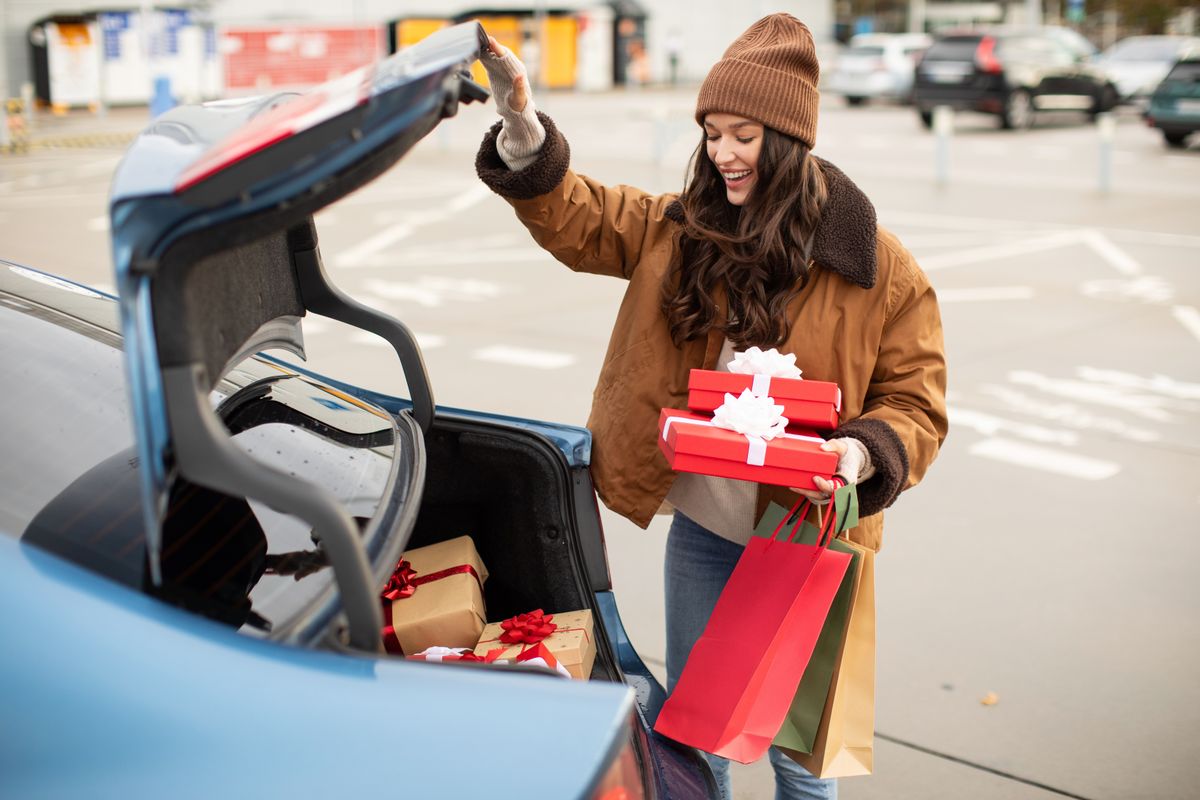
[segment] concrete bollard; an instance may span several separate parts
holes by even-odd
[[[953,109],[947,106],[938,106],[933,109],[933,129],[935,136],[935,180],[940,185],[946,185],[949,181],[949,148],[954,126]]]
[[[32,83],[27,81],[21,84],[21,105],[24,118],[24,128],[27,133],[31,132],[35,129],[34,98],[34,87]]]
[[[1096,116],[1096,124],[1099,140],[1098,187],[1101,193],[1110,193],[1112,186],[1112,165],[1117,119],[1116,114],[1110,111],[1101,113]]]
[[[12,138],[10,134],[9,103],[0,96],[0,152],[7,152],[12,146]]]

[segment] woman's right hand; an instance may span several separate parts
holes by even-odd
[[[494,88],[498,81],[502,84],[510,81],[510,91],[507,98],[507,104],[513,113],[519,114],[523,112],[529,98],[527,73],[523,64],[510,50],[499,43],[493,36],[488,35],[489,53],[495,58],[483,58],[482,63],[488,74],[489,81]],[[520,71],[514,75],[505,66],[503,60],[511,56],[509,63],[520,67]]]
[[[479,55],[487,74],[497,109],[504,123],[496,141],[498,153],[510,170],[520,170],[536,161],[545,140],[545,129],[538,117],[530,91],[525,66],[510,50],[502,45],[493,36],[488,36],[488,48]]]

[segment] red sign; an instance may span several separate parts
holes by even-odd
[[[341,26],[279,25],[275,26],[229,27],[221,32],[221,49],[224,61],[225,89],[234,93],[262,93],[282,88],[313,86],[338,78],[355,69],[371,63],[387,55],[383,28],[379,26]]]

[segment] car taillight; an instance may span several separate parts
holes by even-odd
[[[1002,66],[995,53],[996,40],[990,36],[986,36],[981,39],[976,51],[975,58],[977,67],[983,72],[993,74],[998,74],[1002,73]]]
[[[633,727],[635,723],[631,715],[630,722],[623,744],[604,775],[592,796],[592,800],[648,800],[640,760],[634,744],[637,734]]]

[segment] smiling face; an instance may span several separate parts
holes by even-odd
[[[720,172],[726,186],[728,202],[738,206],[745,204],[758,178],[758,165],[763,137],[763,126],[753,120],[727,113],[708,113],[703,120],[707,144],[707,155]]]

